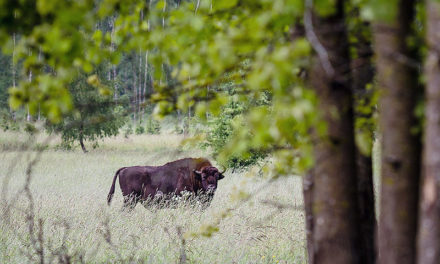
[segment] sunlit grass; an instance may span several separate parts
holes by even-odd
[[[60,248],[67,225],[68,232],[65,246],[70,254],[81,254],[87,263],[141,262],[150,263],[177,263],[181,254],[181,240],[185,239],[185,252],[188,263],[305,263],[304,215],[301,209],[302,201],[301,180],[297,177],[282,178],[270,183],[258,175],[244,177],[245,173],[226,173],[226,178],[220,182],[211,206],[204,211],[187,207],[150,211],[139,205],[131,213],[122,211],[122,198],[118,183],[112,206],[108,207],[105,200],[115,172],[119,167],[137,165],[160,165],[177,158],[207,156],[202,150],[184,148],[178,151],[182,135],[162,135],[158,136],[140,135],[127,138],[120,136],[108,139],[101,143],[101,148],[84,154],[78,149],[74,151],[65,151],[50,149],[44,152],[41,160],[34,169],[31,187],[35,203],[36,217],[43,219],[45,243]],[[28,161],[36,154],[25,152],[12,172],[8,193],[8,201],[16,200],[16,205],[11,212],[11,223],[7,224],[4,216],[0,217],[0,263],[26,263],[30,261],[23,252],[33,252],[25,247],[29,243],[28,228],[24,211],[28,200],[22,195],[14,196],[23,184]],[[12,161],[22,152],[4,151],[0,156],[1,184]],[[210,237],[195,236],[205,228],[218,225],[219,230]],[[255,195],[247,202],[239,200],[239,191]],[[112,246],[105,240],[109,229]],[[221,214],[229,211],[220,221]],[[179,236],[178,229],[182,230],[183,235]],[[8,136],[1,134],[1,140]]]

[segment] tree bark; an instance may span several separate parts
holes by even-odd
[[[138,100],[138,93],[137,78],[136,67],[135,54],[133,54],[134,57],[132,63],[132,67],[133,85],[133,120],[135,126],[136,124],[137,116],[137,112],[138,106],[137,108],[138,103],[137,98]]]
[[[406,43],[411,33],[411,26],[414,8],[414,0],[402,0],[395,4],[396,17],[387,23],[383,22],[374,24],[374,37],[380,95],[379,108],[379,123],[382,139],[380,216],[378,238],[379,255],[378,262],[384,264],[397,263],[402,264],[415,262],[415,247],[417,224],[417,213],[420,159],[420,149],[419,138],[411,130],[416,124],[414,113],[417,91],[417,73],[411,65],[411,53]]]
[[[113,75],[112,80],[114,84],[114,100],[116,101],[118,98],[118,91],[117,76],[116,65],[112,65],[113,73]]]
[[[359,219],[361,234],[361,244],[362,248],[361,253],[361,263],[370,264],[376,263],[376,244],[377,224],[375,210],[375,205],[373,179],[372,160],[371,155],[364,155],[358,149],[356,152],[358,185]]]
[[[358,219],[357,185],[353,117],[351,82],[349,72],[350,64],[343,6],[345,2],[341,0],[335,3],[336,10],[332,15],[325,17],[314,16],[313,23],[315,28],[313,33],[309,20],[305,19],[306,34],[317,52],[320,59],[315,58],[311,71],[311,83],[315,90],[319,101],[318,107],[319,111],[327,125],[326,135],[317,135],[315,146],[315,160],[313,194],[312,198],[313,218],[313,262],[318,263],[360,263],[360,229]],[[325,56],[329,61],[322,61]],[[316,48],[322,46],[321,51]]]
[[[83,124],[81,124],[80,127],[79,135],[79,139],[80,145],[84,153],[87,153],[88,152],[85,147],[83,135]]]
[[[139,62],[138,81],[138,111],[139,121],[141,124],[143,116],[141,112],[142,104],[143,93],[142,84],[142,62],[142,52],[140,49],[138,54],[139,58]],[[142,16],[143,18],[143,14],[142,12]]]
[[[11,62],[12,70],[12,82],[14,89],[16,86],[16,72],[15,61],[15,57],[16,39],[16,34],[14,31],[13,36],[13,43],[12,60],[12,64]],[[14,121],[16,120],[16,116],[15,112],[10,106],[10,112]]]
[[[312,197],[313,199],[313,169],[311,169],[305,176],[303,180],[303,193],[304,199],[305,221],[305,225],[307,245],[307,251],[308,261],[307,263],[311,264],[315,263],[313,258],[314,256],[313,241],[313,209],[312,211],[313,202]]]
[[[27,106],[27,113],[26,120],[27,122],[31,122],[32,120],[32,118],[30,112],[29,106]],[[29,82],[32,82],[32,72],[30,69],[28,77]]]
[[[143,89],[142,106],[142,117],[144,114],[146,105],[145,105],[147,94],[147,88],[148,70],[148,51],[146,51],[145,53],[145,57],[144,74],[144,81],[142,91]]]
[[[426,107],[425,112],[426,122],[425,127],[422,176],[423,182],[420,197],[421,201],[419,221],[417,263],[430,264],[438,263],[440,259],[440,176],[440,69],[440,3],[436,1],[427,1],[426,5],[427,21],[427,34],[428,54],[425,66],[425,73],[427,78],[426,91]]]
[[[117,76],[116,67],[116,65],[112,64],[111,66],[110,73],[111,77],[110,79],[113,83],[114,89],[114,93],[113,97],[114,101],[117,101],[118,97],[118,88],[116,80]],[[109,25],[111,28],[111,51],[114,52],[115,52],[116,46],[114,42],[115,26],[115,18],[113,17],[111,17],[109,21]]]
[[[377,224],[375,210],[375,203],[373,179],[372,158],[372,143],[368,152],[361,150],[359,146],[356,147],[356,172],[358,184],[359,216],[361,232],[361,244],[362,248],[361,253],[361,263],[372,264],[376,262],[376,254],[375,239],[377,231]],[[373,91],[368,91],[366,86],[373,81],[374,75],[374,69],[372,63],[372,57],[373,53],[370,40],[366,39],[361,32],[363,30],[368,30],[369,24],[364,24],[360,30],[354,34],[358,42],[354,46],[356,49],[357,57],[351,61],[353,88],[355,96],[354,105],[355,109],[355,118],[359,118],[372,119],[372,112],[361,112],[359,108],[371,107],[371,99]],[[374,128],[371,124],[367,123],[367,125],[355,128],[356,134],[367,134],[373,142],[374,132]]]

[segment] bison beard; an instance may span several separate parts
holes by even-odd
[[[217,186],[217,181],[224,178],[223,174],[206,159],[202,158],[187,158],[174,161],[161,166],[144,166],[124,167],[119,169],[115,174],[113,181],[107,200],[110,205],[115,189],[116,178],[119,176],[119,182],[124,199],[124,207],[134,208],[139,201],[144,202],[147,206],[152,205],[165,205],[174,195],[180,195],[184,191],[190,192],[196,196],[203,196],[207,198],[202,200],[205,206],[209,206]]]

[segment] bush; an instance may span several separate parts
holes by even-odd
[[[183,134],[184,130],[183,127],[177,119],[174,124],[174,133],[179,134]]]
[[[234,118],[242,114],[244,110],[243,105],[237,102],[230,102],[222,109],[222,113],[217,117],[211,118],[208,123],[209,130],[208,131],[205,145],[212,148],[214,157],[218,156],[234,133],[233,122]],[[226,164],[223,165],[233,169],[243,169],[249,166],[256,164],[267,156],[264,151],[254,149],[250,149],[243,155],[232,154],[227,158]]]
[[[34,124],[27,122],[25,125],[24,130],[27,134],[32,135],[34,135],[37,131],[38,133],[38,129],[35,126]]]
[[[147,120],[146,128],[146,132],[149,134],[160,134],[161,129],[160,124],[157,120],[155,120],[150,116]]]
[[[128,138],[129,135],[133,134],[133,127],[131,123],[127,123],[129,124],[124,128],[123,133],[124,131],[124,137],[127,138]]]
[[[14,120],[13,115],[6,109],[0,109],[0,126],[3,131],[11,130],[14,131],[18,131],[20,130],[20,126],[19,122],[21,122],[21,120]]]
[[[135,134],[138,135],[144,134],[145,132],[145,128],[140,124],[136,127],[135,132]]]

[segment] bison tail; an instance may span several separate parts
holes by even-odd
[[[126,168],[127,167],[122,167],[124,168],[121,168],[116,172],[114,177],[113,180],[112,185],[111,187],[108,195],[107,198],[108,205],[110,205],[113,195],[115,191],[115,185],[118,174],[119,176],[120,171]]]

